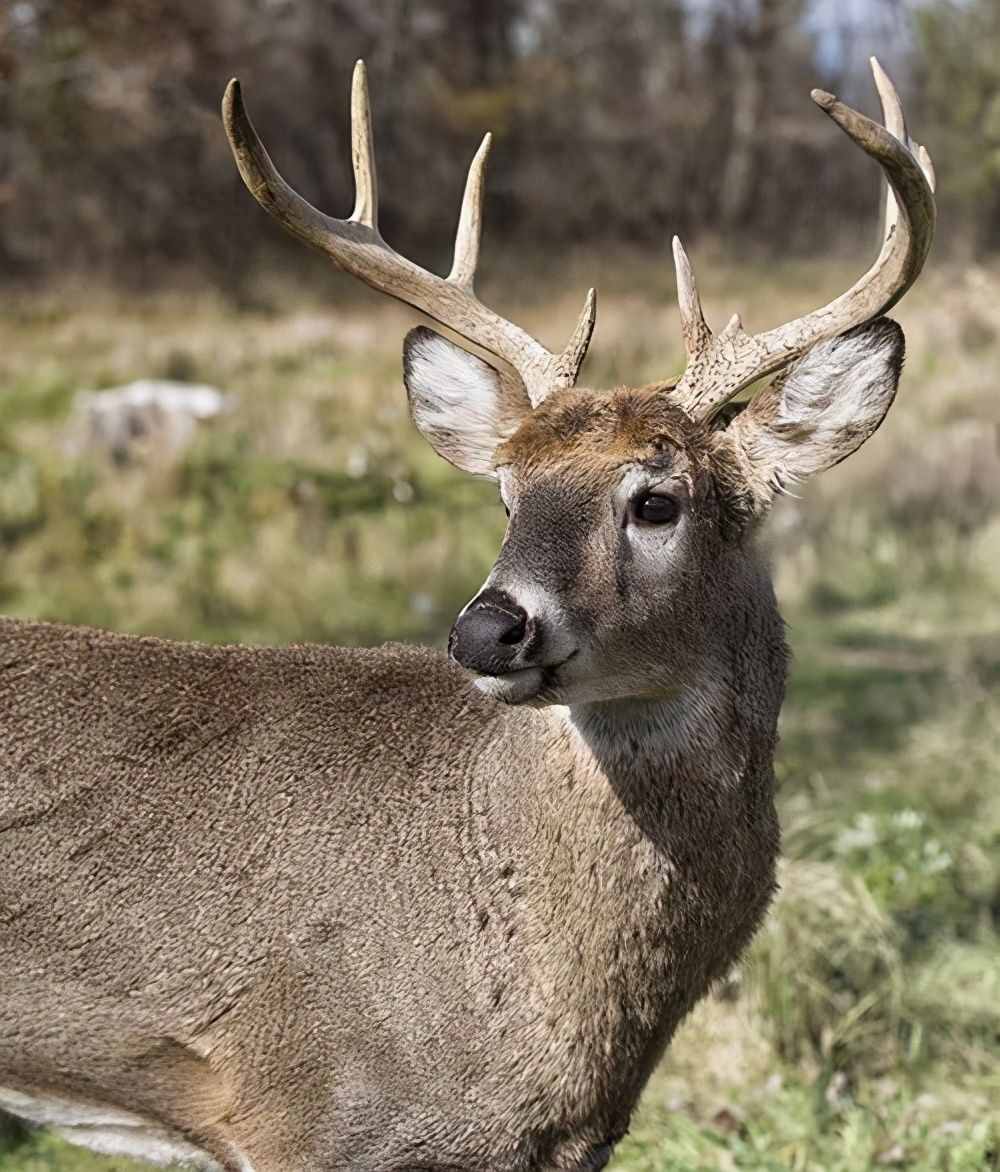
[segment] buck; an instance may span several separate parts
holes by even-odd
[[[495,478],[511,519],[493,572],[454,623],[449,650],[205,647],[33,622],[0,622],[0,1106],[100,1151],[259,1172],[331,1169],[461,1172],[601,1169],[624,1132],[643,1085],[683,1017],[740,955],[772,899],[779,839],[771,768],[787,658],[782,623],[754,534],[776,491],[843,460],[875,431],[894,398],[905,351],[901,329],[883,316],[920,274],[935,220],[930,158],[908,139],[896,91],[873,61],[885,127],[819,91],[812,98],[883,170],[890,185],[884,242],[875,264],[848,292],[796,321],[753,335],[734,319],[716,336],[705,322],[688,257],[673,241],[687,367],[679,380],[600,392],[575,388],[596,316],[592,291],[566,349],[553,354],[474,295],[488,136],[471,163],[450,276],[440,279],[397,254],[380,237],[365,68],[354,71],[352,111],[356,206],[347,222],[321,215],[280,178],[251,125],[233,80],[223,114],[234,156],[249,191],[282,225],[369,285],[420,310],[489,357],[489,361],[420,325],[404,341],[405,382],[414,423],[439,454],[465,471]],[[745,388],[776,372],[741,412],[726,406]]]

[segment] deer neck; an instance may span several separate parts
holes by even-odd
[[[626,699],[573,705],[557,711],[556,717],[564,726],[564,750],[572,755],[577,771],[600,775],[621,791],[640,798],[648,787],[657,788],[665,778],[695,770],[721,782],[732,767],[724,698],[717,687],[701,685],[654,699]]]
[[[583,1086],[593,1079],[595,1100],[614,1095],[597,1074],[606,1068],[592,1056],[613,1052],[623,1057],[612,1080],[623,1102],[637,1092],[675,1028],[706,988],[730,968],[759,922],[773,890],[778,834],[771,792],[773,736],[743,745],[730,689],[703,687],[665,699],[581,705],[543,711],[550,737],[536,815],[535,840],[548,844],[541,884],[548,890],[549,918],[545,930],[546,950],[536,962],[559,1024],[553,1044]]]
[[[607,701],[546,710],[549,735],[546,795],[551,795],[546,817],[580,836],[583,855],[599,852],[605,877],[612,866],[642,874],[643,881],[624,885],[638,899],[644,890],[656,905],[662,897],[660,882],[675,884],[684,879],[703,889],[730,890],[728,869],[745,870],[746,859],[731,860],[727,852],[754,852],[753,834],[761,835],[761,856],[773,855],[777,841],[774,825],[772,764],[778,701],[746,710],[729,682],[715,672],[696,686],[662,699]]]

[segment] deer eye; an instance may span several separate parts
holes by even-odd
[[[630,501],[630,510],[633,519],[640,523],[650,525],[661,525],[675,522],[679,512],[679,504],[675,497],[657,493],[641,493]]]

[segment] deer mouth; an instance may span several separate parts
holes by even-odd
[[[482,674],[475,676],[474,685],[482,694],[500,702],[513,705],[529,703],[533,701],[545,702],[547,694],[552,692],[558,682],[558,672],[577,655],[578,649],[574,650],[557,664],[529,666],[497,674]]]

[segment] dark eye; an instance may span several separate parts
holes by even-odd
[[[641,523],[651,525],[661,525],[670,523],[675,521],[679,512],[679,506],[676,498],[668,495],[652,493],[644,493],[635,497],[631,502],[630,506],[633,519]]]

